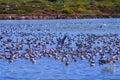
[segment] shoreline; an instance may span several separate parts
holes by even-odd
[[[69,15],[65,14],[0,14],[0,20],[29,20],[34,19],[32,20],[45,19],[45,20],[49,19],[47,20],[52,19],[77,19],[92,18],[120,18],[120,14],[98,14],[100,15],[96,14],[71,14],[73,15],[67,14]]]

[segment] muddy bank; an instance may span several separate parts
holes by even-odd
[[[0,14],[0,18],[1,20],[14,19],[19,19],[17,20],[25,19],[29,20],[30,19],[75,19],[88,18],[120,18],[120,14],[99,14],[101,15],[93,14],[76,14],[72,15],[60,14]]]

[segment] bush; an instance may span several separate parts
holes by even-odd
[[[93,10],[88,10],[84,8],[78,8],[77,11],[78,9],[78,13],[82,13],[89,14],[93,14],[94,13]]]
[[[54,2],[58,0],[56,0],[49,0],[47,1]]]
[[[51,12],[57,12],[55,8],[45,8],[44,11]]]
[[[27,13],[32,13],[36,10],[30,7],[24,6],[25,7],[21,7],[20,10],[24,10],[26,14]]]
[[[25,10],[17,10],[17,13],[22,14],[26,13],[25,12]]]
[[[99,10],[95,10],[94,12],[99,15],[100,15],[104,14]]]
[[[66,14],[73,14],[75,12],[71,9],[72,8],[66,7],[61,10],[60,11],[61,13]]]
[[[77,7],[81,6],[81,2],[68,2],[66,5],[69,7]]]
[[[94,0],[99,2],[100,1],[105,1],[103,0]]]
[[[81,13],[86,13],[86,9],[82,8],[78,8],[78,12]]]
[[[7,10],[3,13],[15,14],[21,14],[25,13],[25,10]]]

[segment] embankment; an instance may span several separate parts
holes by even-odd
[[[67,14],[69,15],[65,14],[0,14],[0,19],[3,20],[14,19],[19,20],[26,19],[24,20],[35,19],[75,19],[88,18],[120,18],[120,14],[99,14],[101,15],[93,14],[72,14],[74,15]]]

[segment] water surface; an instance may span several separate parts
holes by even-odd
[[[0,60],[0,80],[29,80],[52,79],[71,79],[90,80],[119,80],[120,78],[120,61],[114,64],[110,64],[100,65],[96,64],[94,67],[90,67],[87,60],[81,61],[83,60],[79,60],[76,62],[71,62],[69,66],[65,66],[61,61],[56,61],[55,59],[51,58],[44,58],[40,59],[37,59],[37,63],[36,64],[32,64],[29,60],[21,59],[16,60],[14,63],[10,64],[5,60]],[[63,33],[74,34],[82,33],[87,34],[87,33],[100,34],[105,34],[116,33],[120,35],[120,20],[119,18],[116,18],[112,19],[80,19],[62,20],[1,20],[0,23],[0,30],[4,30],[4,28],[8,29],[11,27],[15,27],[15,31],[13,31],[14,33],[19,32],[38,33],[40,32],[38,31],[48,32],[58,34],[61,32]]]

